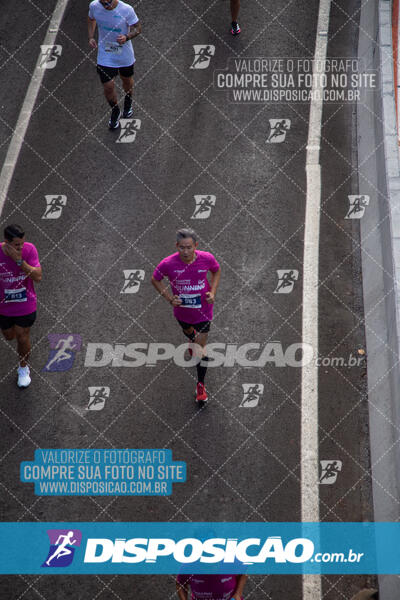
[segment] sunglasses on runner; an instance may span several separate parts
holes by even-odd
[[[102,5],[102,6],[107,7],[112,5],[113,1],[114,0],[107,0],[109,1],[103,0],[105,1],[99,0]]]

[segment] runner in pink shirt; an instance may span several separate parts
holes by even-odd
[[[198,381],[196,389],[196,399],[202,406],[208,399],[204,384],[208,358],[206,352],[206,345],[213,314],[213,305],[220,278],[221,270],[218,262],[211,253],[197,250],[198,243],[195,232],[189,229],[182,229],[177,232],[176,253],[169,256],[162,260],[153,272],[152,283],[157,290],[174,308],[174,315],[183,329],[183,334],[201,347],[201,360],[196,364]],[[162,280],[165,276],[169,279],[172,293]],[[211,271],[210,282],[206,276]]]
[[[176,579],[176,584],[179,600],[188,600],[188,588],[190,585],[191,591],[191,600],[242,600],[243,590],[247,579],[247,575],[226,575],[222,574],[218,575],[213,574],[199,575],[187,575],[179,574]]]
[[[31,348],[30,341],[30,329],[36,318],[36,308],[37,300],[33,282],[40,282],[42,275],[42,270],[40,265],[37,251],[34,245],[25,241],[25,233],[19,225],[8,225],[4,231],[5,240],[0,247],[0,327],[6,340],[17,339],[17,348],[20,359],[20,365],[18,369],[18,386],[22,388],[29,386],[31,381],[28,363]]]

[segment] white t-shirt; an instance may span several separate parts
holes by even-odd
[[[89,17],[96,20],[99,33],[97,63],[102,66],[119,67],[124,67],[132,65],[135,61],[134,53],[131,40],[124,44],[120,46],[116,40],[118,36],[127,34],[131,25],[136,24],[139,20],[133,8],[129,5],[119,0],[117,6],[112,10],[106,10],[98,0],[93,0],[89,6]]]

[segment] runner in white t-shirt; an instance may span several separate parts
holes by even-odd
[[[132,106],[133,78],[135,58],[131,40],[141,33],[141,25],[133,8],[128,4],[119,0],[94,0],[89,4],[88,28],[89,45],[93,48],[98,48],[97,63],[97,71],[104,88],[104,94],[112,109],[109,125],[110,129],[118,128],[121,115],[114,83],[114,78],[119,72],[125,93],[123,118],[130,118],[133,113]],[[98,28],[98,45],[94,37],[96,24]]]

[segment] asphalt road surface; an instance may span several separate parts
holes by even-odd
[[[55,43],[63,48],[54,67],[46,71],[0,221],[20,223],[38,249],[44,278],[38,287],[38,319],[32,330],[32,386],[21,392],[15,385],[17,359],[14,346],[0,340],[2,521],[300,521],[300,397],[301,368],[270,361],[263,367],[234,365],[208,369],[206,383],[211,397],[207,408],[199,411],[194,402],[195,369],[178,366],[171,360],[160,360],[153,366],[115,366],[104,359],[104,366],[88,366],[88,354],[97,343],[107,349],[135,343],[170,343],[176,346],[186,342],[167,304],[150,285],[152,271],[162,258],[174,252],[175,232],[180,227],[193,227],[199,235],[199,249],[213,252],[222,266],[222,274],[209,341],[235,345],[277,342],[285,351],[302,340],[302,271],[306,190],[305,163],[310,103],[235,103],[213,85],[214,71],[226,69],[228,59],[248,57],[314,57],[319,1],[309,0],[243,2],[240,17],[242,34],[234,39],[229,32],[229,3],[221,0],[143,0],[133,3],[144,31],[134,42],[136,55],[134,109],[135,131],[119,143],[121,132],[107,130],[109,113],[95,69],[96,53],[87,47],[86,2],[70,0]],[[357,352],[365,348],[358,221],[345,218],[349,194],[357,194],[355,105],[348,103],[324,105],[321,143],[322,189],[320,261],[319,353],[321,357],[358,357],[357,366],[322,365],[319,370],[319,459],[342,462],[335,484],[319,485],[321,521],[372,521],[365,358]],[[174,484],[171,497],[38,497],[31,484],[19,482],[19,462],[32,459],[37,448],[170,448],[174,459],[187,462],[187,483]],[[0,59],[0,158],[3,162],[56,0],[22,0],[2,7]],[[10,599],[174,598],[173,576],[18,576],[0,577],[1,596]],[[360,0],[342,0],[331,4],[328,57],[356,57]],[[246,598],[302,599],[300,576],[251,576],[246,588]],[[322,577],[323,600],[347,598],[374,579],[368,577]],[[46,371],[53,334],[80,341],[67,370]],[[299,272],[291,293],[276,294],[279,269]],[[216,48],[206,68],[194,69],[194,44]],[[271,132],[270,119],[290,121],[290,127],[279,143],[267,143]],[[91,387],[107,388],[101,410],[88,410]],[[195,196],[212,197],[206,218],[195,218]],[[46,218],[46,196],[63,196],[56,218]],[[245,394],[248,384],[259,386],[252,407]],[[125,289],[124,271],[135,271],[136,283]]]

